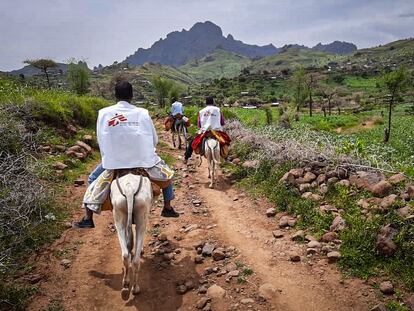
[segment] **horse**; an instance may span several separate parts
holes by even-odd
[[[125,175],[118,177],[118,173],[115,181],[111,185],[111,202],[113,206],[113,215],[121,250],[123,263],[123,277],[121,295],[123,300],[128,301],[131,290],[133,295],[139,294],[140,290],[138,283],[138,275],[140,264],[140,259],[143,247],[143,242],[149,214],[153,200],[153,195],[151,183],[149,178],[139,175],[132,174],[131,170],[127,170]],[[135,226],[135,246],[134,243],[134,238],[132,226],[134,220]]]
[[[209,173],[208,178],[210,178],[210,181],[209,188],[214,188],[216,181],[216,165],[220,165],[220,146],[219,142],[215,139],[211,137],[209,137],[205,139],[204,144],[204,156],[207,160],[208,164],[208,171]],[[199,166],[201,166],[202,161],[202,157],[200,155],[200,162]]]
[[[184,145],[187,140],[187,129],[184,118],[184,117],[180,115],[178,116],[177,116],[173,124],[172,131],[172,138],[173,146],[177,148],[176,139],[176,135],[178,138],[178,149],[182,149],[182,138],[184,143]]]

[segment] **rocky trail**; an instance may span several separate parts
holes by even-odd
[[[370,310],[376,303],[375,289],[361,280],[350,278],[344,280],[336,266],[317,254],[307,255],[306,244],[293,241],[292,236],[297,232],[289,227],[281,229],[278,225],[281,213],[269,218],[266,213],[273,206],[264,199],[250,197],[236,188],[220,173],[217,189],[209,189],[206,162],[197,168],[198,159],[194,158],[187,167],[178,160],[174,166],[176,170],[176,199],[173,205],[182,213],[179,219],[160,218],[161,202],[157,201],[151,213],[140,271],[140,294],[126,302],[121,299],[122,262],[116,233],[113,226],[112,213],[105,212],[95,218],[96,229],[80,230],[68,229],[58,241],[38,255],[35,273],[40,275],[40,291],[27,310],[42,310],[54,305],[61,307],[52,310],[130,310],[149,311],[196,310],[279,310],[283,311],[332,310]],[[85,186],[70,188],[64,200],[80,205]],[[179,159],[180,152],[168,146],[161,150]],[[81,210],[73,215],[74,220],[80,218],[82,214]],[[163,134],[163,141],[170,141],[169,135]]]

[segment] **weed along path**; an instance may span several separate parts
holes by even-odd
[[[122,262],[116,233],[113,226],[112,213],[105,212],[95,218],[96,229],[90,230],[69,230],[37,259],[37,273],[43,275],[39,293],[33,300],[27,310],[128,310],[151,311],[194,310],[261,310],[301,311],[314,310],[369,310],[376,304],[374,292],[369,285],[355,279],[343,279],[335,266],[316,256],[306,256],[306,246],[291,240],[294,229],[277,229],[279,216],[267,218],[266,210],[272,206],[264,200],[251,198],[234,188],[220,173],[219,184],[216,189],[208,189],[207,167],[205,161],[201,167],[195,167],[199,160],[194,158],[188,167],[176,160],[176,196],[175,205],[182,214],[178,219],[160,218],[161,202],[157,201],[151,213],[140,271],[141,294],[125,302],[121,298]],[[85,187],[69,189],[67,199],[80,204]],[[178,159],[179,152],[166,145],[162,151]],[[163,141],[170,141],[169,136],[163,133]],[[73,218],[78,219],[82,213],[80,209]]]

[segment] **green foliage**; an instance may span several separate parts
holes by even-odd
[[[21,284],[15,283],[14,284],[8,283],[0,282],[0,309],[5,310],[24,311],[26,308],[28,300],[31,296],[37,292],[37,286],[26,286]]]
[[[385,306],[386,306],[387,311],[410,311],[410,309],[406,306],[405,306],[400,303],[396,301],[392,300],[392,301],[387,302]]]
[[[302,108],[307,96],[305,81],[306,79],[306,74],[304,68],[301,66],[295,70],[292,76],[291,80],[294,97],[294,101],[298,110],[299,110],[301,106]]]
[[[83,95],[87,93],[89,88],[90,82],[90,76],[89,71],[84,62],[79,62],[76,64],[72,62],[68,66],[68,70],[67,77],[70,87],[73,91],[79,95]]]
[[[170,99],[174,97],[178,97],[178,96],[180,92],[180,88],[176,83],[169,79],[159,76],[154,78],[152,82],[155,89],[156,95],[158,102],[161,107],[165,107],[166,102],[166,98]]]

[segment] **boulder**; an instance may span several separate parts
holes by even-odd
[[[83,151],[81,147],[77,145],[75,145],[67,149],[66,153],[70,152],[71,151],[76,153],[77,152],[81,152]]]
[[[56,170],[61,170],[61,171],[67,168],[67,165],[61,162],[57,162],[53,164],[53,168]]]
[[[196,304],[196,308],[199,309],[203,309],[211,300],[212,299],[207,297],[203,297],[199,299]]]
[[[273,236],[277,239],[282,238],[284,236],[284,232],[280,230],[276,230],[272,232]]]
[[[316,241],[310,241],[307,245],[308,248],[312,248],[317,249],[321,248],[321,246],[322,246],[320,242]]]
[[[91,145],[94,141],[93,136],[89,134],[85,134],[82,139],[83,141],[84,142],[89,145]]]
[[[407,206],[400,208],[396,210],[396,212],[400,217],[405,219],[411,216],[412,212],[411,208],[410,206]]]
[[[310,172],[308,172],[304,175],[303,179],[305,183],[309,183],[315,180],[317,177],[314,173]]]
[[[300,230],[298,231],[291,236],[291,240],[296,241],[303,241],[305,238],[305,232],[302,230]]]
[[[296,178],[302,177],[304,173],[304,169],[302,168],[294,168],[296,169],[292,169],[288,172],[290,173]]]
[[[279,181],[279,182],[288,184],[293,185],[297,184],[296,183],[296,180],[294,176],[294,175],[289,172],[288,172],[283,175],[283,176]]]
[[[311,192],[306,192],[302,194],[302,198],[308,199],[314,201],[318,201],[322,199],[323,198],[319,195]]]
[[[338,238],[338,234],[335,232],[327,232],[321,237],[320,241],[323,242],[327,243],[332,242]]]
[[[273,299],[276,295],[277,292],[275,287],[271,284],[270,283],[266,283],[262,285],[261,285],[258,290],[258,294],[260,298],[267,301]]]
[[[351,184],[360,188],[370,191],[373,186],[384,180],[384,176],[381,174],[377,172],[370,172],[360,171],[355,174],[350,176],[349,180]]]
[[[381,282],[379,287],[381,292],[386,295],[390,295],[394,294],[395,290],[393,284],[389,281],[385,281]]]
[[[327,254],[328,262],[331,263],[337,262],[341,257],[341,254],[337,251],[332,251]]]
[[[342,179],[344,180],[339,180],[341,181],[337,182],[337,185],[342,186],[348,188],[350,187],[350,181],[346,179]]]
[[[289,217],[287,216],[282,216],[279,221],[279,226],[280,228],[284,228],[289,226]]]
[[[407,188],[407,192],[409,199],[413,200],[414,198],[414,185],[408,185]]]
[[[269,217],[273,217],[275,216],[277,212],[275,208],[270,208],[266,210],[266,216]]]
[[[377,236],[376,243],[376,248],[380,254],[384,255],[389,256],[394,254],[397,248],[396,244],[394,243],[393,238],[398,232],[397,230],[393,228],[389,225],[386,225],[381,228]]]
[[[211,256],[213,251],[215,247],[213,244],[207,243],[203,246],[202,251],[202,255],[205,256]]]
[[[220,299],[224,298],[226,294],[226,291],[221,287],[215,284],[214,284],[207,289],[207,296],[213,300]]]
[[[344,229],[346,225],[346,223],[344,219],[339,215],[337,215],[333,221],[330,227],[330,231],[340,231]]]
[[[66,147],[62,145],[56,145],[55,144],[54,149],[60,152],[64,152],[66,151]]]
[[[337,177],[340,179],[345,179],[349,177],[348,170],[347,170],[344,168],[339,168],[335,171],[337,171]]]
[[[319,184],[317,185],[323,184],[325,183],[327,179],[325,174],[321,174],[317,177],[316,182]]]
[[[310,189],[311,189],[312,185],[311,187],[311,184],[307,183],[304,183],[299,185],[299,190],[301,193],[305,192]]]
[[[215,249],[212,253],[213,260],[215,261],[219,261],[225,259],[226,255],[223,251],[219,249]]]
[[[300,255],[296,252],[291,252],[289,255],[290,261],[295,262],[299,262],[301,259]]]
[[[338,182],[340,180],[336,177],[333,177],[328,179],[326,184],[329,186],[334,184]]]
[[[380,205],[382,209],[387,209],[391,207],[395,204],[397,197],[397,196],[398,195],[392,194],[388,196],[384,198],[383,198],[380,204]]]
[[[80,147],[88,153],[91,153],[92,152],[92,148],[89,145],[82,141],[78,141],[77,140],[76,145]]]
[[[392,175],[388,180],[392,185],[396,185],[405,181],[406,179],[406,177],[401,173],[397,173],[399,174]]]
[[[382,180],[384,181],[381,181],[371,187],[371,192],[376,196],[380,197],[384,197],[388,195],[392,190],[393,187],[392,186],[388,181]]]
[[[250,169],[254,169],[258,167],[259,163],[259,161],[255,160],[251,160],[249,161],[245,161],[242,165],[243,168]]]

